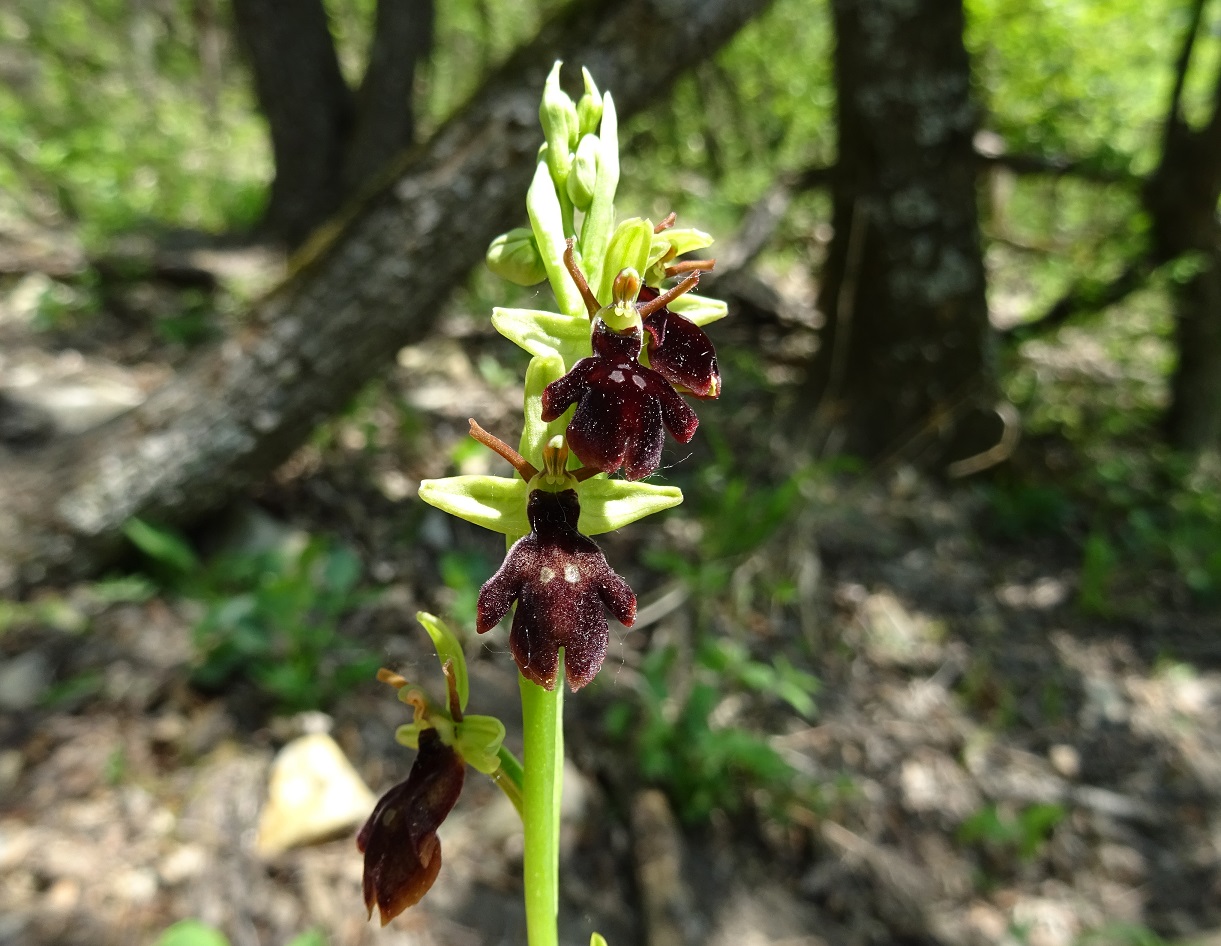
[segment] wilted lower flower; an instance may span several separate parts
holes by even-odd
[[[532,532],[514,544],[498,572],[482,587],[478,600],[477,630],[482,634],[496,626],[516,600],[517,606],[510,637],[510,646],[523,676],[550,690],[556,683],[559,647],[565,648],[565,674],[572,691],[589,683],[599,670],[607,651],[609,632],[603,605],[626,627],[635,621],[636,597],[626,582],[612,570],[598,546],[576,529],[581,510],[575,489],[553,492],[535,488],[529,496],[527,513]]]
[[[358,835],[357,846],[364,853],[363,896],[370,918],[376,902],[383,926],[422,898],[433,885],[441,865],[441,848],[435,832],[456,803],[464,781],[465,763],[456,751],[444,743],[435,728],[419,732],[417,756],[407,779],[388,791],[381,799]]]
[[[435,831],[454,806],[461,791],[467,763],[486,774],[495,775],[501,766],[500,753],[505,732],[503,724],[493,717],[464,713],[469,697],[469,678],[462,645],[449,627],[432,615],[421,611],[416,615],[434,643],[446,682],[446,700],[438,704],[398,674],[382,668],[377,678],[397,689],[399,700],[413,707],[413,721],[397,728],[395,740],[418,751],[407,779],[389,790],[379,801],[357,837],[357,846],[364,855],[363,894],[370,918],[376,903],[382,926],[422,898],[431,887],[441,867],[441,850]]]

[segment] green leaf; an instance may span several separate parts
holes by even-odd
[[[167,527],[155,526],[138,518],[132,518],[125,523],[123,530],[126,537],[146,555],[184,575],[198,569],[200,562],[182,535]]]
[[[421,481],[418,494],[422,500],[443,511],[493,531],[512,536],[522,536],[530,531],[526,514],[527,484],[518,477],[511,478],[480,475],[467,475]]]
[[[462,646],[455,634],[446,624],[432,614],[421,611],[416,613],[416,618],[428,633],[436,650],[442,668],[448,660],[451,664],[459,699],[460,709],[465,710],[469,697],[469,682],[467,666]]]
[[[606,939],[599,933],[595,932],[591,934],[590,946],[608,946]]]
[[[567,368],[571,368],[578,360],[591,354],[591,331],[589,319],[582,313],[579,318],[543,310],[495,307],[493,311],[492,324],[500,334],[536,357],[558,356]]]
[[[578,529],[586,535],[591,536],[613,531],[649,515],[680,504],[683,499],[682,491],[677,487],[606,478],[600,475],[578,485],[581,511]]]
[[[155,946],[229,946],[229,940],[217,930],[197,920],[189,919],[176,923],[164,931],[156,941]]]

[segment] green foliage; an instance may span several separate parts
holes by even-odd
[[[1007,539],[1018,539],[1062,532],[1073,515],[1073,502],[1062,488],[1018,480],[990,484],[982,489],[989,505],[983,528]]]
[[[473,628],[476,623],[478,594],[483,584],[494,569],[483,554],[475,551],[461,551],[451,550],[443,553],[440,560],[440,573],[443,582],[453,595],[445,610],[458,628]]]
[[[710,640],[698,649],[693,676],[687,680],[688,669],[680,667],[676,648],[662,648],[649,654],[642,669],[644,684],[638,708],[622,702],[610,708],[606,722],[613,735],[632,738],[642,776],[668,790],[681,816],[690,823],[705,820],[714,810],[737,811],[748,798],[761,794],[771,803],[782,804],[797,795],[796,773],[762,733],[721,719],[729,702],[749,695],[779,698],[808,719],[817,712],[813,698],[818,689],[818,680],[781,657],[768,664],[754,659],[736,641]]]
[[[340,630],[344,617],[369,597],[358,592],[362,564],[351,550],[316,536],[264,551],[222,553],[202,564],[183,537],[172,530],[135,520],[126,527],[127,536],[159,567],[163,581],[184,597],[198,601],[204,612],[193,631],[196,660],[192,678],[199,687],[217,688],[240,676],[252,681],[286,711],[323,707],[346,689],[371,676],[379,661],[345,639]]]
[[[1089,0],[967,0],[967,42],[974,61],[977,89],[988,110],[991,123],[1016,149],[1094,157],[1110,167],[1151,166],[1159,139],[1157,132],[1169,94],[1174,59],[1187,20],[1187,0],[1111,0],[1105,4]]]
[[[1056,827],[1067,815],[1066,808],[1056,804],[1035,804],[1020,809],[1014,813],[1005,811],[994,805],[988,805],[962,823],[958,831],[958,839],[961,843],[983,847],[993,856],[1008,860],[1014,856],[1023,861],[1029,861],[1038,855]]]
[[[696,485],[687,489],[683,510],[698,517],[702,535],[694,554],[672,549],[646,550],[645,561],[652,568],[672,574],[684,581],[702,601],[727,589],[734,569],[745,555],[758,548],[791,516],[801,499],[801,484],[809,475],[801,472],[773,487],[752,478],[735,466],[733,458],[721,442],[717,462],[704,464],[698,471]],[[710,434],[708,439],[718,443],[718,438]],[[782,590],[774,586],[769,591]]]
[[[831,161],[834,153],[834,87],[832,81],[832,36],[828,4],[811,5],[803,0],[779,0],[762,15],[747,25],[714,60],[701,66],[678,82],[672,95],[632,121],[623,158],[624,206],[657,219],[674,209],[682,221],[695,222],[704,229],[720,231],[734,223],[740,211],[755,201],[780,171]],[[675,194],[674,181],[682,179],[687,196],[672,206],[642,206],[636,201],[651,193]]]
[[[154,946],[230,946],[228,938],[224,934],[212,927],[197,920],[187,919],[178,922],[166,929],[156,941]],[[294,937],[285,946],[327,946],[327,939],[319,930],[312,930]]]
[[[1115,575],[1118,556],[1114,547],[1104,534],[1094,531],[1087,538],[1084,544],[1078,595],[1078,605],[1084,613],[1102,616],[1110,614],[1112,610],[1111,588]]]
[[[262,123],[256,117],[243,69],[205,67],[199,56],[210,40],[207,30],[224,30],[225,24],[197,21],[192,3],[174,2],[153,7],[110,0],[84,4],[20,0],[0,11],[0,48],[10,80],[0,86],[0,189],[31,210],[50,204],[61,215],[80,222],[87,241],[94,241],[147,220],[215,229],[252,220],[271,172]]]
[[[157,940],[155,946],[229,946],[229,940],[217,930],[197,920],[190,919],[180,921],[165,930]]]

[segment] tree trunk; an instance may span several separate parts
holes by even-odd
[[[976,162],[972,145],[977,113],[971,102],[969,64],[962,38],[962,3],[942,0],[832,0],[837,41],[835,67],[838,95],[839,157],[833,183],[833,236],[819,300],[826,322],[810,372],[809,393],[818,405],[813,436],[829,448],[873,459],[899,457],[928,467],[989,447],[999,434],[982,410],[993,406],[985,284],[976,211]]]
[[[1202,128],[1190,128],[1181,111],[1181,96],[1206,0],[1197,0],[1177,66],[1174,86],[1167,115],[1162,158],[1142,193],[1152,224],[1152,256],[1158,265],[1189,254],[1195,258],[1196,272],[1175,288],[1175,339],[1178,361],[1171,383],[1171,404],[1166,419],[1167,437],[1173,445],[1194,452],[1221,450],[1221,228],[1217,220],[1217,207],[1221,192],[1221,70],[1216,77],[1211,118]]]
[[[178,523],[194,520],[270,472],[327,416],[342,408],[367,380],[392,361],[399,348],[426,335],[451,289],[481,259],[491,237],[524,219],[524,198],[542,136],[537,124],[538,99],[547,73],[556,57],[569,62],[570,79],[584,63],[603,87],[613,89],[620,115],[627,116],[663,97],[679,72],[710,55],[743,24],[767,6],[768,0],[604,0],[567,11],[485,82],[468,105],[412,156],[394,180],[350,210],[284,284],[257,306],[242,334],[201,353],[183,373],[130,413],[82,437],[5,464],[0,495],[0,592],[51,578],[86,574],[105,562],[121,544],[121,526],[133,516]]]
[[[435,14],[433,0],[378,0],[375,29],[366,70],[358,95],[354,127],[347,143],[342,178],[345,193],[351,194],[383,168],[390,160],[415,142],[415,120],[412,93],[416,68],[431,52]]]
[[[236,32],[250,63],[259,107],[269,126],[275,170],[269,203],[264,215],[263,227],[292,246],[298,246],[314,228],[338,208],[344,196],[340,181],[347,140],[354,118],[354,99],[342,76],[322,0],[232,0]]]

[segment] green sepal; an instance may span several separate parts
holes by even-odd
[[[455,737],[453,747],[465,761],[480,772],[490,775],[500,767],[500,760],[498,755],[506,733],[503,723],[495,717],[480,715],[466,715],[454,728]]]
[[[443,668],[447,661],[451,662],[454,683],[457,689],[460,709],[465,710],[469,697],[469,681],[466,661],[462,646],[455,634],[446,624],[432,614],[421,611],[416,613],[416,618],[428,633],[434,645],[439,660]]]
[[[604,107],[602,97],[590,72],[586,67],[582,67],[585,91],[576,106],[580,134],[583,135],[595,132],[602,117]]]
[[[638,273],[644,273],[647,267],[653,236],[653,224],[644,218],[631,218],[620,223],[616,228],[606,252],[600,279],[596,293],[598,300],[605,306],[611,299],[614,279],[622,269],[631,268]]]
[[[558,357],[567,369],[579,360],[592,354],[590,321],[584,317],[579,318],[543,310],[495,307],[493,311],[492,324],[500,334],[536,357]]]
[[[582,482],[578,488],[581,512],[578,527],[583,534],[591,536],[613,531],[652,514],[677,505],[683,501],[682,491],[678,487],[606,478],[603,474]]]
[[[585,307],[575,284],[562,263],[566,240],[561,207],[555,184],[546,164],[540,163],[537,167],[534,177],[527,194],[527,210],[535,240],[553,292],[562,311],[571,316],[585,315]]]
[[[417,723],[403,724],[396,728],[395,735],[395,739],[398,744],[414,749],[418,749],[418,742],[420,733],[426,729],[433,728],[430,724],[422,723]]]
[[[565,374],[565,364],[557,355],[535,356],[529,363],[525,378],[523,431],[519,444],[519,453],[536,467],[540,466],[544,446],[555,436],[564,433],[567,425],[566,414],[549,423],[542,421],[542,396],[545,388]],[[586,331],[586,344],[588,347],[588,331]],[[524,535],[528,528],[520,533]]]
[[[590,946],[608,946],[606,939],[599,933],[595,932],[591,934]]]
[[[508,281],[521,286],[533,286],[547,278],[547,272],[542,260],[532,230],[525,228],[515,228],[495,238],[489,246],[485,256],[485,263],[493,273]]]
[[[596,185],[600,144],[596,135],[586,134],[582,138],[576,151],[572,167],[567,180],[567,193],[576,209],[585,210],[590,206]]]
[[[586,277],[592,287],[600,286],[604,267],[604,256],[610,239],[614,221],[614,201],[620,174],[617,114],[611,95],[607,92],[603,98],[603,107],[599,135],[600,140],[598,171],[593,196],[582,225],[580,244]]]
[[[667,307],[670,311],[681,315],[697,325],[703,326],[724,318],[728,313],[728,306],[725,301],[704,296],[687,293],[671,301]]]
[[[662,260],[667,257],[674,258],[670,253],[670,243],[665,239],[664,234],[653,234],[651,242],[645,272],[647,276],[651,277],[650,281],[656,281],[665,276],[664,267],[660,266]]]
[[[421,481],[418,494],[422,500],[443,511],[490,530],[508,535],[519,536],[527,534],[530,530],[526,514],[527,484],[517,476],[512,478],[481,475],[465,475]]]
[[[674,251],[674,256],[681,256],[687,253],[710,246],[715,242],[713,237],[704,231],[693,228],[671,228],[657,235],[657,239],[661,240],[670,245]]]

